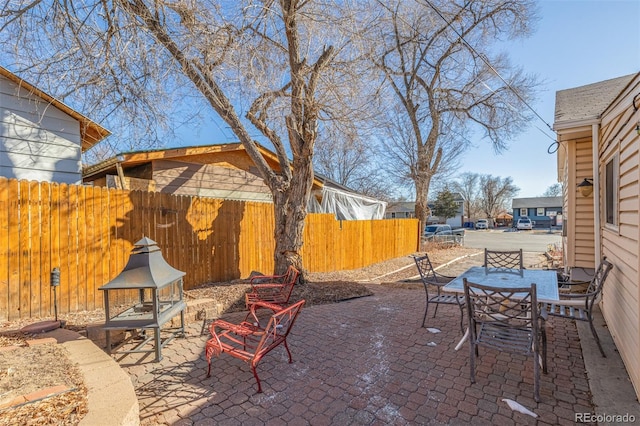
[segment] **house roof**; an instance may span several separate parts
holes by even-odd
[[[387,212],[392,213],[406,212],[413,213],[415,210],[415,202],[407,202],[401,201],[399,202],[392,202],[388,203],[387,208]]]
[[[111,134],[109,131],[80,113],[43,91],[37,88],[28,82],[22,79],[4,67],[0,66],[0,75],[6,78],[49,103],[80,122],[81,142],[81,148],[83,152],[89,149],[103,139]]]
[[[212,155],[218,155],[228,153],[234,153],[245,151],[244,146],[239,141],[234,143],[194,146],[160,149],[132,151],[120,153],[102,162],[83,167],[83,177],[88,178],[97,175],[112,173],[116,173],[116,165],[119,163],[126,167],[131,167],[147,163],[149,163],[154,160],[171,160],[189,162],[207,163]],[[259,150],[269,165],[276,171],[279,167],[279,162],[276,154],[261,145],[257,144]],[[314,177],[314,187],[319,188],[323,187],[323,183],[318,177]]]
[[[512,201],[512,208],[526,208],[549,207],[562,207],[563,203],[563,199],[561,195],[557,197],[542,197],[520,198],[514,198]]]
[[[554,131],[563,128],[563,123],[566,124],[600,119],[600,116],[630,82],[636,74],[632,74],[599,82],[578,87],[557,91],[556,96],[555,112]]]

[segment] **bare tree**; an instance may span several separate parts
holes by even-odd
[[[138,0],[12,0],[0,5],[0,50],[14,53],[13,69],[24,73],[62,99],[93,100],[83,112],[104,118],[119,114],[121,122],[147,124],[140,129],[153,129],[152,123],[166,124],[176,110],[170,102],[190,98],[198,104],[197,114],[207,107],[216,112],[243,145],[273,194],[275,213],[275,270],[281,273],[290,263],[302,268],[300,251],[307,204],[314,175],[312,161],[319,124],[347,118],[352,110],[363,109],[363,103],[355,96],[367,81],[366,72],[356,69],[360,37],[370,25],[356,3],[292,0],[243,0],[223,1],[177,0],[173,2]],[[256,129],[273,146],[280,163],[278,171],[267,164],[251,134]],[[124,137],[139,138],[134,132]]]
[[[463,211],[466,216],[465,220],[477,217],[478,213],[481,211],[479,207],[480,190],[479,186],[480,174],[467,172],[459,176],[459,178],[451,183],[452,189],[460,194],[463,199]]]
[[[524,103],[530,99],[537,82],[510,65],[506,57],[500,54],[490,55],[490,47],[496,40],[527,36],[534,17],[534,2],[530,0],[498,0],[453,2],[448,0],[414,2],[396,1],[379,1],[381,18],[378,23],[380,43],[372,59],[390,86],[389,103],[398,102],[408,122],[405,132],[400,132],[391,140],[390,151],[406,156],[407,175],[414,181],[416,195],[416,216],[425,224],[428,214],[427,199],[432,178],[441,170],[449,168],[462,152],[462,147],[470,143],[468,136],[474,132],[480,132],[491,141],[496,152],[505,148],[508,140],[521,130],[530,118],[521,112],[526,110]]]
[[[490,219],[495,219],[498,214],[504,210],[508,210],[508,205],[512,198],[521,190],[513,184],[511,177],[502,178],[489,175],[481,175],[479,179],[480,194],[480,206],[486,217]]]
[[[562,194],[562,186],[559,182],[548,187],[542,195],[544,197],[554,197],[561,196]]]
[[[378,158],[371,140],[374,138],[370,135],[363,135],[355,128],[339,128],[335,127],[319,135],[316,145],[316,151],[314,157],[314,167],[317,172],[333,180],[362,194],[384,200],[390,200],[392,196],[392,186],[382,168],[377,164]]]

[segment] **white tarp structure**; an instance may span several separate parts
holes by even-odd
[[[319,203],[313,193],[310,199],[308,210],[311,213],[330,213],[335,215],[337,220],[360,220],[383,219],[385,212],[387,203],[379,200],[354,193],[343,191],[325,186],[321,191],[321,202]]]

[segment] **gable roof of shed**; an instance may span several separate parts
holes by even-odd
[[[600,116],[630,82],[636,74],[628,75],[582,86],[558,91],[556,93],[555,114],[554,129],[556,129],[563,123],[599,119]]]
[[[172,160],[186,162],[206,163],[210,156],[233,152],[247,152],[241,142],[234,142],[230,143],[206,145],[133,151],[120,153],[113,157],[98,163],[84,167],[82,172],[83,178],[87,178],[108,173],[115,173],[117,164],[127,167],[131,167],[149,163],[155,160]],[[279,169],[279,161],[276,154],[258,143],[258,149],[269,165],[276,171]],[[322,188],[326,182],[321,181],[327,179],[317,175],[314,178],[314,188]],[[336,182],[335,185],[341,187]]]
[[[57,99],[24,80],[4,67],[0,66],[0,75],[10,80],[20,87],[24,88],[31,93],[39,97],[80,122],[81,142],[81,149],[83,152],[89,149],[103,139],[111,134],[110,132],[101,126]]]

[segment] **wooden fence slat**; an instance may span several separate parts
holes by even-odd
[[[94,194],[97,188],[87,186],[83,188],[84,195],[85,225],[85,234],[80,243],[81,251],[84,255],[84,259],[81,257],[80,261],[84,268],[85,277],[86,309],[92,310],[96,308],[96,275],[97,263],[99,259],[96,253],[99,243],[97,236],[98,233],[96,224],[98,221],[96,220],[97,212],[95,206],[97,200]]]
[[[53,313],[53,307],[51,293],[52,293],[50,284],[51,268],[51,201],[50,197],[51,185],[46,182],[40,182],[40,189],[41,206],[40,225],[40,282],[42,287],[41,296],[41,305],[40,316],[51,316]]]
[[[80,234],[80,229],[85,222],[80,223],[84,211],[80,212],[81,208],[79,191],[81,187],[74,185],[69,185],[69,210],[70,214],[68,240],[68,249],[74,254],[70,256],[69,267],[69,286],[70,290],[69,303],[70,312],[77,311],[84,296],[84,290],[81,286],[82,282],[82,272],[79,260],[80,256],[78,242]]]
[[[57,267],[59,271],[62,271],[62,261],[60,255],[60,217],[61,213],[60,194],[60,187],[58,183],[51,183],[50,188],[50,258],[51,270]],[[61,289],[59,285],[56,289],[51,288],[51,309],[55,315],[56,305],[59,309],[60,303],[60,297]],[[60,279],[62,281],[62,273]]]
[[[29,196],[30,194],[28,181],[20,181],[19,188],[19,200],[21,208],[20,212],[19,245],[20,257],[19,261],[20,281],[20,286],[19,290],[20,296],[20,317],[28,319],[31,315],[31,285],[30,264],[31,246],[30,223],[30,207]]]
[[[98,290],[100,286],[104,285],[111,280],[110,271],[110,267],[112,260],[110,246],[110,236],[111,232],[110,225],[110,218],[111,212],[109,204],[109,197],[110,191],[106,188],[96,188],[99,199],[99,209],[100,215],[98,224],[100,232],[99,239],[99,251],[95,254],[99,257],[95,260],[97,265],[96,286],[96,307],[104,307],[103,292]]]
[[[30,271],[30,316],[42,316],[42,293],[46,291],[45,283],[41,281],[41,251],[40,247],[42,239],[41,224],[42,226],[41,211],[41,205],[40,186],[39,182],[31,181],[29,184],[29,228],[30,250],[29,254],[30,260],[29,265]]]
[[[0,176],[0,320],[7,320],[9,315],[9,298],[10,294],[9,281],[9,210],[10,206],[9,199],[9,184],[8,179]]]
[[[60,184],[59,189],[59,245],[60,267],[60,284],[57,291],[58,297],[58,312],[63,313],[70,312],[70,305],[71,294],[70,284],[71,266],[74,261],[76,254],[69,251],[70,244],[69,239],[69,231],[70,225],[69,223],[72,219],[72,212],[70,211],[69,196],[69,186],[65,184]]]
[[[9,285],[8,316],[9,320],[20,318],[20,247],[19,243],[20,239],[20,211],[19,188],[19,182],[12,178],[9,182],[9,228],[8,251],[9,255],[8,264]]]

